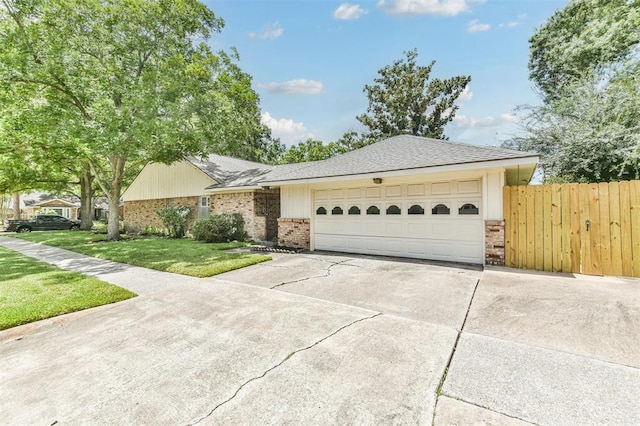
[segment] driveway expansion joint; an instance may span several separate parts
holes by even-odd
[[[380,312],[373,315],[355,320],[339,328],[328,335],[320,339],[308,346],[295,350],[289,354],[280,362],[264,371],[261,375],[253,377],[241,384],[235,391],[232,396],[218,404],[208,413],[206,415],[187,425],[188,426],[192,426],[197,424],[210,417],[217,409],[231,401],[236,397],[245,386],[252,382],[263,378],[270,372],[278,368],[298,353],[309,350],[342,331],[360,322],[372,319],[384,314]]]
[[[436,390],[436,395],[433,412],[432,425],[435,426],[435,419],[438,399],[442,392],[442,390],[458,344],[462,333],[466,324],[467,319],[472,306],[475,295],[479,285],[481,278],[478,278],[475,285],[461,326],[459,330],[457,330],[457,335],[452,349],[441,379],[439,384]]]
[[[321,275],[317,275],[296,280],[281,283],[269,288],[271,289],[275,289],[282,286],[299,282],[307,281],[308,280],[318,278],[323,278],[331,276],[331,268],[337,265],[344,264],[352,259],[348,259],[339,262],[331,263],[325,270],[326,273]]]

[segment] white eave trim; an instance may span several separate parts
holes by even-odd
[[[451,172],[476,170],[500,168],[506,168],[514,166],[531,165],[536,166],[539,162],[539,155],[509,159],[458,164],[409,169],[358,174],[299,179],[276,181],[265,181],[260,183],[261,186],[277,186],[306,184],[328,182],[346,181],[376,177],[384,178],[388,177],[407,176],[425,174],[433,174]]]
[[[253,186],[230,187],[215,188],[205,189],[206,193],[218,193],[235,192],[233,193],[242,192],[246,192],[263,189],[263,186],[257,185],[251,185]]]

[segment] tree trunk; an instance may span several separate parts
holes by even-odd
[[[89,169],[85,169],[80,177],[81,194],[80,195],[80,210],[81,220],[80,229],[85,230],[91,230],[93,225],[93,190],[92,186],[93,182],[93,177]]]
[[[13,202],[12,200],[13,208],[13,218],[15,219],[19,219],[21,218],[20,199],[20,195],[21,194],[17,193],[13,195]]]
[[[121,181],[116,186],[114,181],[111,190],[107,195],[109,207],[108,209],[107,224],[107,240],[112,241],[117,241],[121,239],[119,229],[119,209],[120,193]]]
[[[126,156],[116,156],[110,160],[112,167],[112,178],[107,192],[107,196],[109,205],[107,231],[107,241],[117,241],[121,239],[119,231],[119,205],[121,193],[122,183],[124,172],[124,165],[126,161]]]

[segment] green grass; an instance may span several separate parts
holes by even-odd
[[[25,256],[16,252],[0,247],[0,330],[67,313],[124,300],[136,296],[136,294],[124,289],[78,273],[62,270],[53,266]]]
[[[106,242],[106,235],[98,235],[90,232],[74,231],[53,231],[49,232],[37,232],[26,234],[13,234],[12,236],[26,240],[62,248],[95,257],[163,271],[198,277],[207,277],[272,259],[268,256],[246,253],[231,253],[224,250],[247,246],[249,243],[203,243],[189,239],[172,239],[156,237],[140,237],[124,236],[123,241],[113,242]]]

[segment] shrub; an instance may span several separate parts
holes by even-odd
[[[210,242],[224,242],[236,240],[240,241],[244,240],[246,235],[244,231],[244,221],[241,215],[237,214],[222,214],[201,218],[196,221],[191,231],[195,239],[199,241]]]
[[[165,236],[165,232],[164,229],[151,225],[146,225],[140,232],[141,235],[148,236]]]
[[[160,209],[156,211],[157,215],[160,217],[168,232],[170,238],[180,238],[184,237],[186,230],[186,225],[187,217],[191,211],[191,207],[187,206],[173,206]]]
[[[107,226],[106,222],[96,221],[93,222],[92,231],[96,234],[106,234],[107,232]]]

